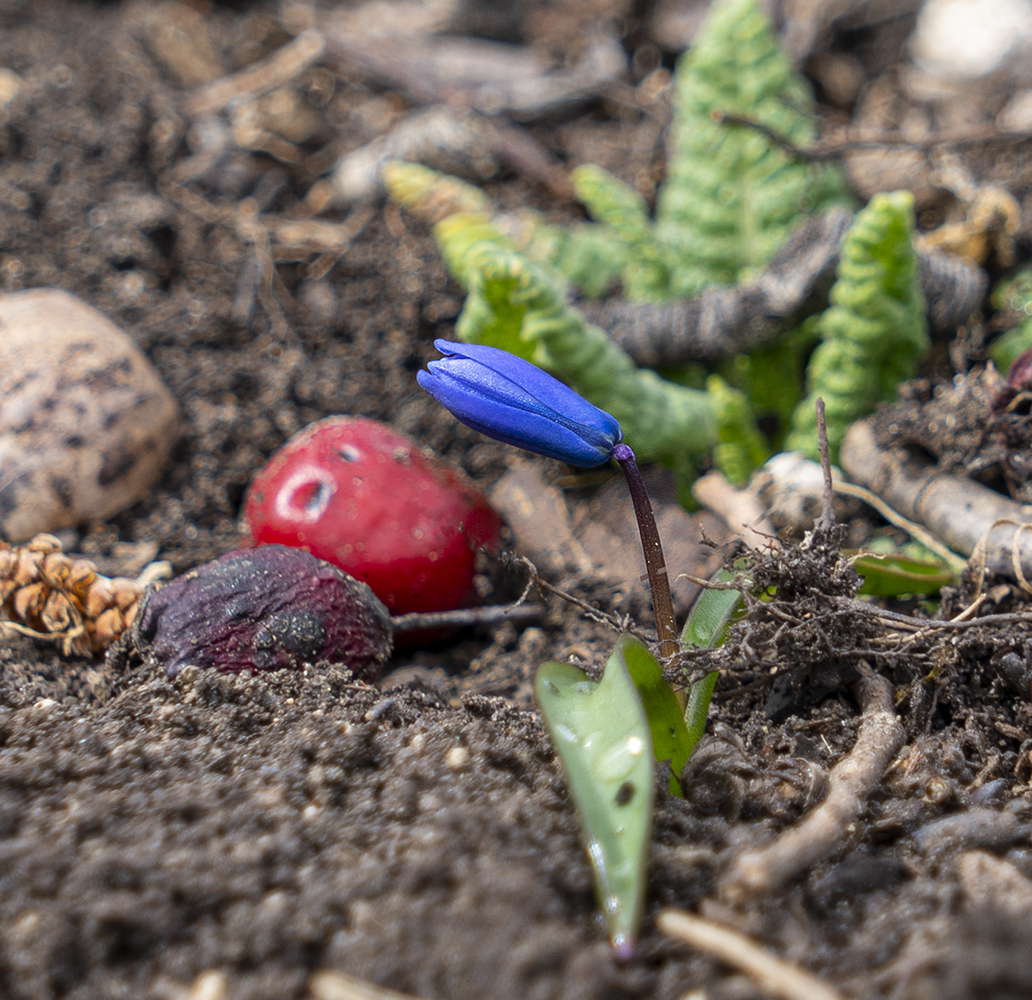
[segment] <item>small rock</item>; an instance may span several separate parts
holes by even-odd
[[[144,497],[163,471],[178,435],[178,408],[172,396],[134,342],[96,310],[59,289],[40,289],[0,296],[0,535],[12,543],[114,514]]]

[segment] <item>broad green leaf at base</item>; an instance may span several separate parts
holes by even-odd
[[[642,643],[628,642],[624,647],[625,661],[649,723],[653,744],[654,757],[658,762],[669,761],[671,766],[670,793],[683,798],[680,776],[697,741],[691,741],[680,703],[673,689],[664,677],[660,663]]]
[[[637,657],[639,648],[649,653],[633,636],[622,636],[608,660],[601,681],[595,683],[573,665],[552,661],[541,665],[535,678],[535,692],[543,717],[564,768],[581,821],[599,899],[614,950],[623,957],[632,954],[641,918],[645,890],[647,852],[651,830],[654,760],[650,728],[628,668],[627,656]]]

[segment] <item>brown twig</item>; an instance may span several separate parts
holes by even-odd
[[[834,487],[825,414],[825,404],[823,398],[818,397],[815,402],[817,432],[820,463],[823,476],[823,485],[822,510],[817,523],[817,529],[828,533],[835,525],[834,500]]]
[[[293,79],[317,61],[323,54],[326,44],[323,35],[314,29],[308,29],[266,58],[233,75],[222,77],[200,88],[189,95],[184,102],[184,109],[191,115],[210,114],[245,96],[256,97],[275,89]]]
[[[765,846],[743,852],[735,862],[724,885],[724,893],[730,901],[738,905],[778,890],[834,851],[847,839],[849,826],[857,820],[867,799],[879,784],[889,763],[904,743],[905,733],[894,712],[892,684],[861,663],[861,679],[858,692],[863,714],[856,742],[850,753],[833,768],[829,776],[829,789],[825,800],[802,821]]]
[[[737,489],[718,470],[712,470],[696,480],[692,487],[692,495],[700,505],[712,511],[724,520],[731,529],[739,535],[747,546],[754,549],[766,547],[777,542],[776,531],[766,516],[764,509],[755,493],[746,489]]]
[[[797,159],[808,162],[815,162],[842,157],[846,153],[870,149],[902,148],[924,151],[947,147],[981,146],[988,142],[1026,142],[1032,135],[1030,130],[1002,130],[994,126],[950,132],[941,132],[927,139],[912,139],[888,130],[860,130],[846,129],[834,137],[819,141],[807,148],[800,147],[784,135],[755,119],[727,112],[715,112],[713,118],[720,123],[748,128],[760,133],[785,152]]]
[[[411,994],[405,994],[335,971],[323,970],[315,973],[309,979],[308,986],[311,993],[318,1000],[419,1000]]]
[[[461,628],[492,624],[504,621],[522,624],[540,619],[545,614],[545,607],[535,604],[516,604],[493,605],[437,612],[416,612],[392,617],[391,622],[395,634],[413,631],[441,628]]]
[[[738,932],[683,911],[668,909],[657,915],[657,926],[663,933],[713,957],[748,976],[762,991],[786,1000],[841,1000],[840,994],[816,977],[802,969],[779,958]]]
[[[630,619],[625,616],[618,616],[601,610],[572,594],[553,585],[539,575],[536,566],[524,556],[511,556],[511,564],[520,566],[528,573],[530,585],[553,595],[583,611],[589,619],[608,626],[620,633],[630,633],[650,645],[656,643],[657,637],[632,626]]]

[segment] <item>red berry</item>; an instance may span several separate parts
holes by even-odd
[[[478,546],[496,547],[503,521],[475,487],[438,460],[424,454],[416,443],[382,423],[359,417],[331,417],[307,427],[284,445],[252,480],[245,502],[245,516],[254,544],[276,543],[301,547],[367,583],[393,614],[447,610],[473,604],[476,597],[473,587],[475,553]]]

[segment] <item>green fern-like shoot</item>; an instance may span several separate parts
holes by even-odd
[[[859,214],[845,238],[835,284],[830,293],[831,307],[819,318],[821,340],[808,365],[808,395],[796,409],[786,448],[817,458],[815,398],[824,398],[829,443],[834,461],[849,425],[873,411],[876,403],[894,398],[898,384],[914,376],[919,359],[926,351],[929,344],[917,257],[913,245],[913,196],[909,191],[876,195]]]
[[[662,301],[670,296],[671,270],[665,249],[657,242],[646,203],[639,193],[601,168],[593,165],[585,165],[575,169],[572,174],[575,191],[603,232],[607,233],[621,245],[623,262],[621,269],[624,296],[628,299]]]
[[[834,202],[847,200],[841,175],[835,167],[803,163],[754,127],[721,121],[721,115],[736,115],[758,123],[802,149],[814,142],[815,105],[810,88],[781,50],[768,18],[755,0],[715,0],[695,45],[681,57],[676,71],[675,114],[668,150],[668,173],[657,200],[657,236],[676,258],[672,295],[690,297],[709,284],[733,284],[768,262],[801,215],[824,209]]]

